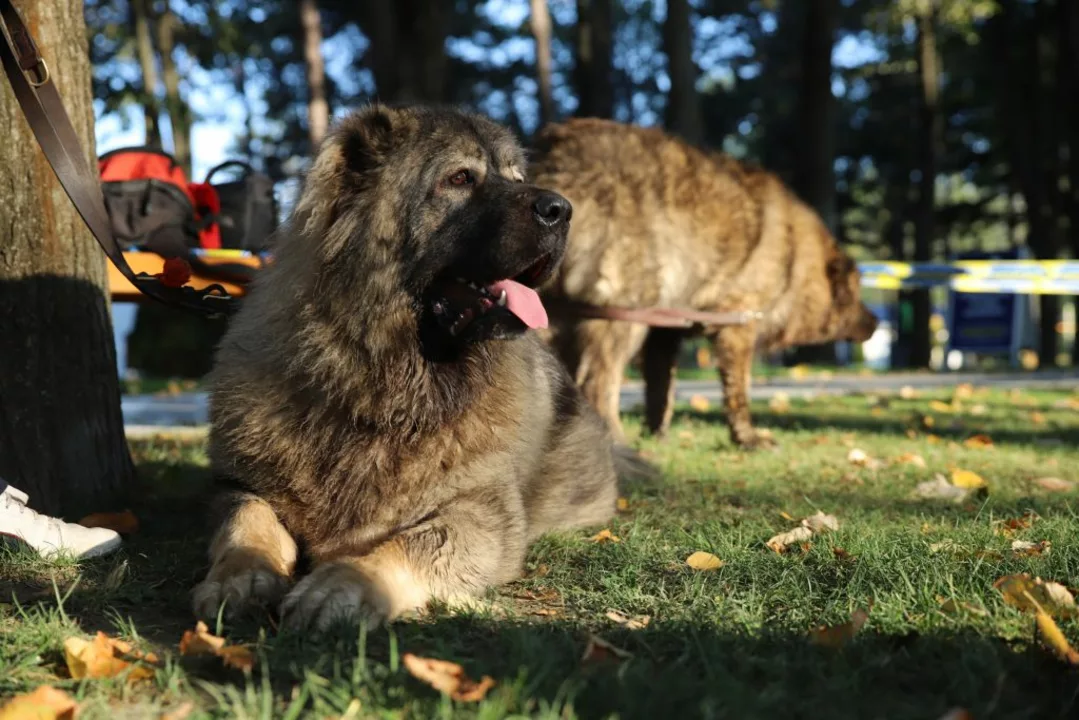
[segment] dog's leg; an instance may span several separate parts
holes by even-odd
[[[335,621],[367,621],[370,626],[394,620],[404,614],[423,609],[432,598],[456,605],[469,604],[489,586],[505,582],[519,574],[526,548],[521,513],[493,511],[491,495],[475,498],[460,498],[433,517],[386,540],[368,552],[340,550],[325,558],[287,594],[281,605],[282,624],[290,630],[309,628],[323,630]]]
[[[683,334],[680,330],[668,328],[653,328],[648,333],[643,348],[643,371],[645,387],[645,406],[646,424],[649,431],[656,436],[666,435],[673,414],[675,377],[677,368],[677,357]]]
[[[297,544],[280,522],[272,508],[264,501],[253,495],[244,493],[228,496],[228,515],[216,531],[210,546],[211,568],[205,580],[196,587],[193,593],[193,606],[196,617],[213,620],[224,602],[226,617],[233,617],[239,612],[252,606],[273,607],[283,595],[297,558]]]
[[[606,422],[616,442],[624,442],[625,436],[620,417],[620,392],[627,364],[641,346],[647,329],[640,324],[618,321],[590,320],[580,323],[577,340],[580,350],[580,359],[576,368],[575,379],[585,398]]]
[[[732,440],[738,445],[746,449],[768,448],[775,447],[776,443],[771,439],[760,436],[753,427],[748,402],[749,387],[756,330],[753,325],[725,326],[718,331],[714,342],[720,376],[724,392],[724,409]]]

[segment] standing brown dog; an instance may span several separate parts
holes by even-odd
[[[613,514],[617,495],[615,461],[632,470],[644,467],[628,453],[616,453],[604,422],[582,398],[561,363],[533,330],[547,323],[536,287],[550,276],[563,256],[572,207],[562,196],[524,182],[524,153],[507,130],[478,115],[448,109],[372,106],[345,119],[323,143],[292,217],[275,243],[275,262],[258,275],[219,347],[211,376],[211,460],[214,472],[233,488],[219,502],[222,519],[210,546],[211,570],[194,592],[195,612],[202,617],[280,601],[285,626],[324,626],[336,618],[392,619],[431,600],[463,601],[518,575],[529,543],[546,531],[601,523]],[[300,550],[310,558],[314,569],[290,589]]]
[[[708,332],[714,346],[725,396],[725,413],[733,440],[744,448],[772,444],[753,429],[747,400],[753,354],[759,347],[771,352],[789,346],[845,339],[862,342],[873,334],[878,321],[860,299],[860,279],[856,265],[839,247],[816,213],[797,198],[774,175],[720,154],[704,152],[658,130],[593,119],[577,119],[545,127],[538,139],[531,179],[564,194],[576,208],[567,253],[559,271],[543,289],[544,297],[608,306],[681,308],[715,312],[746,311],[761,313],[760,319],[741,325],[723,326]],[[647,428],[663,434],[671,419],[677,352],[685,331],[626,322],[565,317],[554,318],[550,337],[586,397],[620,438],[619,392],[626,365],[643,346]]]

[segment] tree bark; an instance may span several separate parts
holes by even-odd
[[[135,475],[124,434],[104,256],[54,176],[5,79],[0,89],[0,158],[0,202],[5,209],[0,227],[0,335],[5,341],[0,357],[0,477],[29,493],[31,506],[41,511],[77,519],[86,512],[119,507]],[[81,0],[15,0],[15,5],[35,37],[92,167],[97,167],[87,36]]]
[[[918,65],[921,95],[920,116],[919,161],[920,179],[915,221],[915,262],[930,262],[935,233],[935,187],[941,131],[941,120],[939,112],[940,58],[936,40],[937,0],[922,0],[917,18],[918,38]],[[921,368],[928,367],[932,349],[930,321],[931,313],[931,298],[928,290],[919,290],[912,294],[913,316],[913,329],[910,365]]]
[[[328,128],[329,118],[328,102],[326,95],[324,63],[321,45],[322,41],[321,16],[316,0],[300,0],[300,15],[303,32],[303,44],[308,92],[308,135],[311,155],[315,153]]]
[[[552,66],[551,49],[552,23],[547,0],[530,0],[531,8],[531,28],[535,44],[537,77],[540,112],[540,126],[553,120],[555,115],[552,88]]]
[[[142,80],[142,101],[145,123],[145,141],[147,145],[158,147],[162,145],[159,123],[160,109],[156,94],[158,79],[151,30],[151,9],[147,0],[131,0],[131,10],[133,27]]]
[[[668,73],[670,81],[670,90],[668,94],[665,123],[668,129],[690,143],[699,145],[703,139],[703,121],[699,97],[695,87],[698,72],[692,57],[692,30],[689,0],[667,0],[667,13],[663,28],[663,43],[668,62]]]
[[[190,180],[192,171],[192,162],[190,150],[190,111],[180,94],[180,77],[175,63],[174,54],[176,47],[175,34],[179,21],[166,2],[164,10],[159,17],[156,23],[158,48],[161,56],[163,81],[165,86],[165,103],[171,126],[173,142],[173,155]]]
[[[371,43],[370,65],[375,81],[378,98],[385,102],[406,101],[442,102],[445,98],[447,86],[447,56],[445,48],[449,15],[453,5],[442,0],[397,0],[393,2],[374,2],[363,6],[362,25]]]
[[[577,0],[576,53],[574,77],[579,103],[575,114],[582,117],[613,118],[614,98],[612,79],[613,65],[613,17],[611,0]]]
[[[835,142],[834,121],[836,102],[831,89],[832,59],[838,0],[808,0],[803,3],[805,15],[801,45],[801,80],[798,86],[798,116],[800,120],[800,141],[795,144],[795,163],[792,179],[792,188],[805,202],[815,209],[831,232],[838,235],[836,208],[836,186],[834,168]],[[796,362],[824,364],[836,364],[836,343],[824,343],[795,349],[794,354]]]

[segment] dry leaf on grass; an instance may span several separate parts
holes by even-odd
[[[869,615],[868,611],[859,608],[852,615],[850,621],[839,625],[831,626],[821,626],[810,631],[810,640],[813,644],[836,648],[846,644],[857,634],[867,621]]]
[[[966,439],[963,443],[964,446],[974,449],[977,448],[993,448],[993,441],[988,435],[982,434],[976,434]]]
[[[154,669],[134,662],[140,660],[155,664],[158,660],[153,653],[144,654],[133,650],[130,644],[118,639],[109,637],[99,630],[92,641],[73,636],[66,639],[63,645],[65,660],[72,679],[84,679],[111,678],[123,674],[130,669],[126,676],[128,681],[153,678]]]
[[[907,400],[915,398],[917,395],[917,391],[913,387],[909,386],[904,386],[900,388],[898,393],[900,398]]]
[[[211,634],[204,622],[198,620],[195,630],[188,630],[184,632],[179,645],[180,654],[185,656],[210,655],[219,657],[226,666],[242,670],[250,670],[254,664],[254,656],[249,648],[242,646],[228,646],[225,639]]]
[[[694,411],[701,412],[705,412],[709,410],[710,406],[710,401],[703,395],[696,394],[691,396],[688,402],[690,406]]]
[[[879,460],[871,457],[858,447],[850,450],[847,458],[850,463],[860,467],[865,467],[871,469],[877,469],[881,467],[883,463]]]
[[[801,526],[784,533],[781,533],[769,539],[766,544],[768,548],[779,554],[783,553],[789,546],[809,540],[813,536],[813,531],[807,527]]]
[[[1069,481],[1054,477],[1044,477],[1033,480],[1033,483],[1045,490],[1051,492],[1068,492],[1073,491],[1076,487],[1076,482]]]
[[[911,464],[921,468],[926,468],[926,462],[922,456],[912,453],[905,453],[895,458],[895,464]]]
[[[618,511],[626,511],[629,507],[629,503],[627,499],[623,497],[618,497],[616,503],[616,507]]]
[[[617,543],[622,542],[620,538],[612,533],[609,529],[604,529],[594,535],[589,540],[590,542],[599,543]]]
[[[972,471],[961,469],[954,469],[951,474],[951,483],[957,487],[968,489],[975,489],[987,487],[986,481],[976,473]]]
[[[1010,537],[1022,530],[1028,529],[1039,516],[1035,513],[1029,510],[1019,517],[1006,519],[994,522],[994,533],[1006,537]]]
[[[779,511],[779,515],[786,520],[792,522],[796,519],[788,513],[784,511]]]
[[[77,709],[77,702],[69,695],[63,691],[48,685],[41,685],[32,692],[15,696],[8,702],[0,708],[0,720],[70,720],[75,717]]]
[[[1014,555],[1021,557],[1040,556],[1044,554],[1049,554],[1051,547],[1051,542],[1047,540],[1036,542],[1021,540],[1015,540],[1010,547]]]
[[[1033,423],[1037,425],[1041,425],[1046,423],[1047,419],[1043,413],[1037,411],[1031,412],[1030,418]]]
[[[833,546],[832,550],[834,555],[837,560],[847,562],[853,561],[857,558],[841,547]]]
[[[800,526],[789,531],[774,536],[765,543],[767,547],[777,553],[781,554],[790,546],[808,541],[816,533],[820,533],[827,530],[836,531],[839,527],[839,522],[835,516],[818,511],[818,512],[801,520]]]
[[[685,562],[691,568],[698,571],[710,571],[715,570],[723,566],[725,563],[713,554],[702,551],[696,551],[687,557]]]
[[[86,516],[79,520],[78,524],[89,528],[98,527],[110,529],[122,534],[132,534],[139,531],[139,520],[129,509],[122,512],[110,512],[94,513]]]
[[[650,621],[651,617],[646,615],[636,616],[628,616],[613,610],[608,610],[605,616],[619,625],[631,630],[637,630],[642,629],[648,625]]]
[[[1071,665],[1079,665],[1079,654],[1070,645],[1067,639],[1057,625],[1053,618],[1040,608],[1037,608],[1035,617],[1038,628],[1044,641],[1054,652],[1058,658]]]
[[[933,480],[919,483],[912,492],[913,496],[920,499],[928,499],[947,500],[960,504],[976,491],[972,488],[960,487],[950,483],[942,474],[936,473]],[[985,488],[978,488],[984,492]]]
[[[954,411],[955,407],[952,405],[939,400],[932,400],[929,404],[930,409],[936,412],[949,413]]]
[[[416,678],[455,700],[465,702],[479,702],[496,683],[491,677],[485,675],[478,683],[470,679],[459,664],[438,659],[421,657],[410,653],[403,653],[402,660],[405,668]]]
[[[993,584],[994,588],[1000,590],[1006,603],[1021,610],[1032,610],[1041,609],[1048,614],[1055,617],[1068,618],[1076,614],[1076,602],[1069,590],[1059,583],[1044,581],[1040,578],[1033,578],[1026,573],[1001,577]]]
[[[596,635],[590,633],[587,642],[586,646],[581,658],[581,663],[594,663],[614,660],[619,661],[625,660],[632,657],[632,653],[614,645]]]

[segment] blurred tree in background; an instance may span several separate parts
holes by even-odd
[[[513,127],[526,142],[543,121],[588,114],[667,128],[698,143],[759,162],[784,178],[822,217],[858,259],[944,260],[955,253],[1026,246],[1039,258],[1075,257],[1079,249],[1079,13],[1073,0],[385,0],[219,0],[86,0],[99,117],[142,118],[148,143],[162,142],[188,163],[192,125],[217,122],[235,129],[230,153],[248,158],[289,185],[305,168],[324,121],[371,99],[465,103]],[[906,364],[924,368],[930,361],[930,315],[944,293],[900,293],[898,321]],[[1054,365],[1061,350],[1062,297],[1039,297],[1041,365]],[[835,358],[830,347],[797,352],[804,359]],[[869,291],[868,298],[881,303],[887,296]]]

